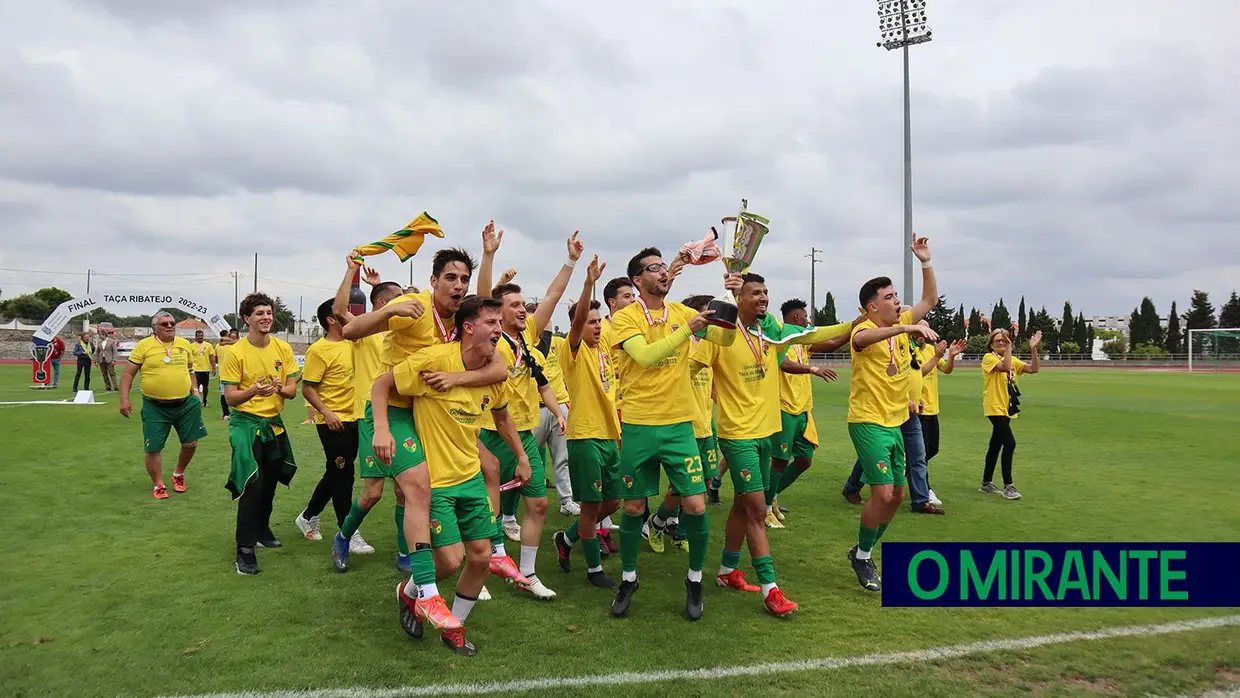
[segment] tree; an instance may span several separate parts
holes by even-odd
[[[981,321],[980,313],[975,306],[970,312],[967,331],[969,336],[985,335],[987,332]]]
[[[1164,331],[1161,326],[1161,319],[1150,297],[1144,297],[1140,307],[1140,316],[1144,343],[1152,347],[1161,347],[1165,340]]]
[[[1086,346],[1086,350],[1084,350],[1092,356],[1096,339],[1095,334],[1095,330],[1091,325],[1087,330]]]
[[[8,299],[0,304],[0,317],[8,319],[14,319],[26,324],[39,324],[49,315],[53,308],[43,301],[35,294],[25,294]]]
[[[1009,312],[1004,303],[1002,297],[994,307],[991,315],[992,329],[1006,329],[1011,331],[1012,320]]]
[[[68,292],[56,287],[41,288],[33,294],[46,304],[50,310],[53,310],[66,301],[71,300],[73,296]]]
[[[272,331],[277,332],[292,331],[295,327],[295,316],[280,297],[275,297],[275,304]]]
[[[1079,313],[1076,321],[1073,326],[1074,333],[1072,341],[1080,347],[1078,351],[1083,353],[1092,354],[1092,347],[1090,344],[1088,336],[1088,327],[1082,312]]]
[[[947,338],[951,335],[954,322],[954,311],[947,306],[946,297],[940,294],[938,304],[928,313],[925,319],[931,328],[943,338]]]
[[[1074,317],[1070,301],[1065,301],[1063,315],[1059,327],[1060,346],[1058,348],[1058,352],[1064,352],[1062,346],[1063,342],[1071,342],[1074,336]],[[1079,353],[1079,347],[1077,352],[1069,352],[1072,353]]]
[[[812,320],[813,324],[818,327],[824,327],[834,325],[839,323],[836,313],[835,300],[832,292],[828,291],[825,298],[823,305],[815,311],[815,316]]]
[[[1030,336],[1028,332],[1027,325],[1028,320],[1026,310],[1026,303],[1023,295],[1020,301],[1018,313],[1018,326],[1017,341],[1021,340]]]
[[[1060,346],[1061,353],[1071,355],[1076,355],[1080,353],[1080,346],[1076,343],[1072,341],[1063,341]]]
[[[1214,306],[1209,301],[1208,291],[1194,290],[1190,304],[1190,310],[1183,316],[1185,330],[1202,329],[1211,329],[1216,327]],[[1197,352],[1201,350],[1204,339],[1200,334],[1193,338],[1192,352]]]
[[[966,353],[973,356],[984,355],[987,351],[987,343],[988,337],[985,333],[971,336],[967,340]]]
[[[1172,301],[1165,338],[1164,347],[1166,351],[1172,354],[1179,353],[1182,349],[1184,343],[1180,329],[1180,319],[1177,314],[1176,302]]]
[[[1233,289],[1228,301],[1224,304],[1219,313],[1218,326],[1224,328],[1235,328],[1240,327],[1240,298]],[[1233,336],[1216,337],[1217,346],[1221,352],[1236,353],[1240,348],[1240,340]]]
[[[953,340],[962,340],[967,338],[968,334],[965,327],[966,316],[964,310],[963,304],[960,304],[953,321],[953,331],[950,338]]]
[[[1134,308],[1129,319],[1129,347],[1134,349],[1137,345],[1145,342],[1145,334],[1138,308]]]

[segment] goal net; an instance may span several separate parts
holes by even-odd
[[[1188,329],[1188,371],[1201,370],[1214,370],[1222,368],[1240,368],[1240,328],[1216,328],[1212,329]]]

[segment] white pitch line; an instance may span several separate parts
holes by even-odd
[[[592,676],[554,677],[482,683],[440,683],[392,688],[369,688],[361,687],[329,689],[237,692],[183,696],[179,698],[406,698],[420,696],[462,695],[479,695],[525,691],[539,691],[654,683],[679,680],[713,680],[731,677],[768,675],[786,673],[838,669],[847,667],[932,662],[975,654],[1005,650],[1020,650],[1079,641],[1093,641],[1125,637],[1140,637],[1240,625],[1240,614],[1153,625],[1127,626],[1098,630],[961,644],[908,652],[874,654],[854,657],[839,657],[737,666],[722,666],[700,669],[618,673]]]

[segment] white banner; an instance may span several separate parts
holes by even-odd
[[[48,342],[63,329],[70,319],[102,307],[122,304],[148,306],[153,310],[172,308],[177,308],[205,321],[216,334],[231,329],[221,314],[212,311],[205,305],[177,294],[131,294],[97,293],[64,302],[48,316],[34,336],[35,342]]]

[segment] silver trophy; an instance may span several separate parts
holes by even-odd
[[[740,208],[736,217],[726,217],[721,220],[724,230],[721,239],[722,262],[729,273],[745,273],[750,269],[762,240],[769,232],[769,219],[747,211],[748,200],[742,198]],[[735,295],[725,287],[723,295],[712,300],[707,304],[707,309],[715,311],[706,321],[710,324],[729,329],[735,329],[738,315]]]

